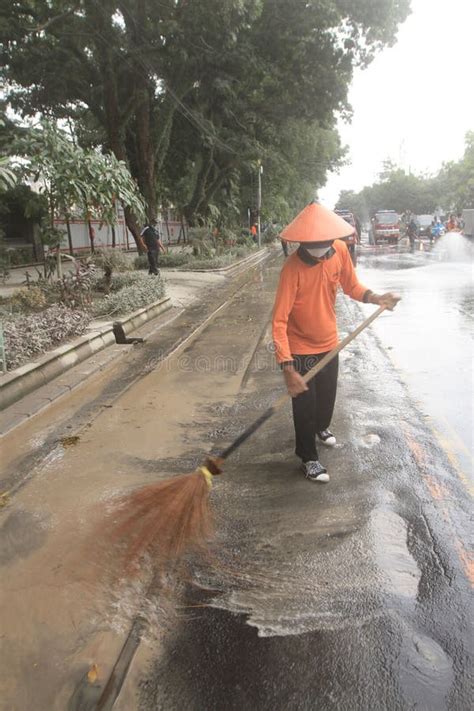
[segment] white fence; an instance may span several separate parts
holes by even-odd
[[[72,249],[76,253],[89,252],[91,248],[91,242],[89,234],[89,226],[87,222],[82,220],[70,220],[71,246],[70,244],[65,220],[57,219],[54,225],[63,232],[63,238],[61,244],[61,251],[68,252]],[[170,244],[187,241],[187,227],[176,221],[158,222],[164,244]],[[93,236],[94,248],[113,247],[114,241],[112,228],[106,225],[102,225],[98,220],[91,220],[90,223]],[[127,250],[136,250],[135,240],[125,224],[124,218],[120,216],[115,227],[115,246],[120,249]]]

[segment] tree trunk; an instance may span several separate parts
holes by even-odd
[[[198,214],[199,207],[205,196],[206,192],[206,186],[208,178],[213,166],[213,157],[214,153],[212,148],[204,152],[201,161],[201,165],[197,175],[193,194],[189,203],[184,207],[183,211],[187,221],[191,227],[195,226],[196,221]]]
[[[67,230],[69,249],[70,255],[73,256],[73,246],[71,230],[69,218],[67,215],[65,219],[66,223]]]
[[[87,219],[88,232],[91,250],[92,255],[93,254],[95,253],[95,249],[94,240],[95,238],[94,229],[89,219]]]
[[[140,81],[141,85],[140,90],[140,100],[137,106],[136,119],[136,139],[138,171],[138,178],[141,191],[145,198],[147,218],[151,223],[155,222],[157,215],[157,202],[155,172],[155,165],[154,152],[151,145],[150,130],[150,90],[146,78],[141,77]]]
[[[142,254],[145,252],[140,235],[141,230],[140,229],[136,218],[132,211],[127,207],[125,207],[124,210],[125,219],[127,227],[131,233],[136,243],[137,247],[138,254]]]
[[[104,290],[105,294],[109,294],[110,292],[112,280],[112,269],[109,265],[104,268]]]

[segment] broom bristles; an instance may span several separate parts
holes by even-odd
[[[144,487],[121,499],[117,508],[113,509],[109,532],[112,541],[122,545],[126,570],[130,571],[136,568],[145,555],[149,555],[163,565],[178,559],[188,552],[204,552],[213,529],[209,501],[209,487],[206,478],[199,469],[191,474],[177,477]]]

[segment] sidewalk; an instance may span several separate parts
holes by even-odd
[[[194,272],[175,271],[169,270],[163,273],[167,294],[164,299],[140,309],[134,313],[108,321],[95,321],[90,324],[85,335],[71,340],[28,363],[0,377],[0,406],[3,410],[36,390],[56,377],[65,373],[76,364],[87,359],[115,341],[112,329],[113,323],[116,319],[122,323],[126,334],[143,338],[143,334],[135,331],[139,326],[170,308],[184,308],[195,299],[201,297],[202,291],[256,264],[269,255],[268,250],[262,250],[224,268]],[[21,403],[6,416],[0,414],[0,434],[18,423],[22,417],[34,414],[47,404],[48,399],[52,401],[77,384],[85,372],[95,372],[81,369],[61,382],[59,390],[52,388],[53,397],[44,393],[27,404]]]

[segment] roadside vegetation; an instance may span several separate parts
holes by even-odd
[[[287,222],[325,182],[327,172],[339,166],[345,155],[336,126],[339,116],[349,114],[348,90],[355,68],[367,66],[379,50],[395,41],[398,26],[409,14],[409,0],[378,0],[374,2],[348,2],[344,0],[203,0],[199,2],[157,2],[153,0],[91,2],[36,0],[27,3],[16,1],[5,3],[1,40],[5,103],[20,120],[13,124],[6,111],[0,138],[6,153],[12,155],[12,137],[19,134],[39,115],[67,128],[71,142],[89,156],[118,161],[128,169],[144,203],[148,221],[156,218],[161,207],[172,206],[189,225],[238,229],[256,216],[257,176],[262,166],[264,179],[262,222]],[[124,200],[126,224],[139,245],[141,218],[135,203]]]
[[[165,293],[164,281],[158,276],[153,277],[134,269],[131,260],[117,250],[102,250],[83,262],[75,261],[73,270],[66,273],[59,279],[52,272],[47,279],[39,270],[35,279],[28,277],[23,287],[14,291],[11,297],[1,299],[0,313],[5,339],[7,367],[11,369],[19,366],[71,338],[83,334],[93,319],[109,320],[129,313],[159,300]]]
[[[286,223],[326,181],[327,173],[342,164],[345,153],[336,127],[340,116],[349,115],[348,89],[355,69],[368,65],[380,49],[394,42],[398,28],[409,13],[409,0],[352,3],[345,0],[203,0],[199,2],[158,2],[154,0],[92,1],[13,0],[2,3],[0,41],[4,90],[0,103],[0,264],[0,280],[19,262],[42,262],[37,278],[26,277],[26,285],[2,305],[9,363],[18,364],[85,328],[92,318],[115,317],[161,297],[164,283],[143,273],[148,266],[139,232],[145,221],[154,222],[161,211],[170,208],[191,231],[186,247],[161,256],[161,268],[206,269],[227,266],[257,250],[248,229],[261,217],[264,242],[275,239],[273,225]],[[88,227],[90,258],[76,262],[73,271],[64,273],[60,249],[67,239],[69,255],[75,257],[69,222],[78,217]],[[114,247],[117,216],[121,210],[138,252],[135,269]],[[92,219],[110,228],[113,249],[96,250]],[[257,193],[263,173],[263,207],[259,215]],[[8,247],[1,231],[11,242],[23,245],[19,249]],[[59,316],[64,320],[64,330],[56,326]]]
[[[161,276],[148,276],[148,260],[146,254],[135,257],[112,248],[103,248],[83,260],[74,260],[73,268],[58,279],[55,266],[45,274],[44,270],[36,269],[36,275],[27,270],[24,286],[0,301],[0,314],[5,336],[8,369],[14,368],[70,338],[83,334],[93,319],[109,320],[129,313],[155,302],[164,296],[165,285]],[[227,230],[212,232],[204,227],[190,231],[190,240],[183,248],[160,255],[160,269],[198,270],[224,267],[253,254],[258,248],[244,231],[239,235]],[[264,234],[264,241],[272,242],[276,234],[269,227]]]
[[[440,209],[446,214],[452,212],[457,213],[466,208],[474,208],[474,131],[469,131],[466,136],[464,156],[459,160],[445,163],[437,174],[432,176],[410,174],[390,162],[386,163],[378,181],[370,186],[364,187],[360,192],[342,191],[337,205],[338,209],[346,209],[366,220],[379,209],[392,209],[401,214],[407,210],[417,214],[431,214]]]

